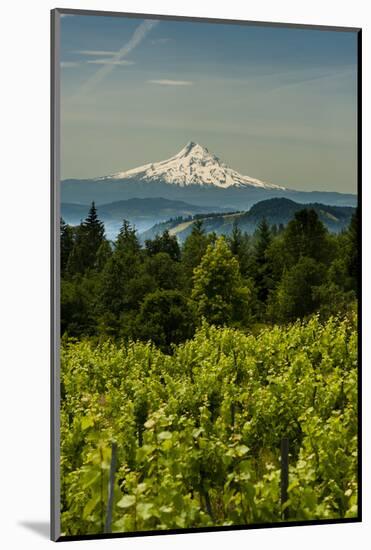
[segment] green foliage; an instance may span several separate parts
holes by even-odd
[[[252,254],[250,248],[250,237],[247,233],[243,233],[239,227],[237,223],[234,223],[232,230],[231,235],[227,237],[227,241],[230,249],[232,253],[237,259],[239,263],[240,271],[243,276],[248,276],[253,262]]]
[[[159,253],[165,253],[169,255],[172,260],[179,261],[180,259],[180,250],[178,242],[176,236],[170,234],[168,230],[165,230],[162,235],[158,235],[152,240],[146,240],[145,245],[148,254],[152,256]]]
[[[291,268],[284,272],[282,279],[276,291],[271,300],[270,307],[271,315],[276,319],[283,321],[290,321],[302,318],[315,312],[320,305],[319,294],[313,290],[321,284],[324,276],[324,271],[323,266],[311,258],[305,257],[301,257],[297,263]]]
[[[202,218],[193,222],[191,233],[180,250],[176,237],[166,232],[149,241],[142,247],[134,228],[125,219],[115,243],[110,243],[104,237],[103,227],[93,204],[87,219],[74,229],[61,221],[61,273],[62,277],[61,322],[62,333],[78,336],[95,334],[146,340],[154,326],[145,326],[147,322],[141,312],[145,298],[158,291],[173,290],[188,298],[193,297],[194,306],[191,310],[190,326],[199,323],[203,316],[215,324],[237,326],[251,330],[253,325],[270,323],[274,320],[285,323],[318,311],[324,320],[333,314],[348,312],[357,294],[358,264],[357,254],[358,240],[358,219],[356,213],[348,230],[338,235],[328,234],[314,211],[304,210],[298,213],[286,228],[270,228],[263,219],[253,237],[243,234],[236,223],[230,236],[226,238],[223,253],[217,252],[216,235],[205,233]],[[189,332],[184,325],[182,338],[178,333],[176,343],[188,339]],[[168,326],[165,318],[155,326]],[[194,276],[197,270],[199,276],[197,282]],[[161,345],[170,340],[164,337]]]
[[[192,231],[185,241],[182,250],[182,262],[185,278],[185,283],[187,287],[191,286],[193,273],[194,269],[199,266],[208,246],[211,241],[211,237],[204,232],[202,220],[196,220],[192,225]]]
[[[269,260],[268,251],[272,241],[272,235],[269,226],[264,218],[259,224],[255,235],[256,243],[255,241],[254,258],[254,277],[258,298],[261,302],[266,303],[269,293],[273,286],[273,269]]]
[[[144,270],[153,280],[154,288],[167,290],[174,289],[178,289],[181,287],[182,271],[181,265],[176,260],[175,262],[167,252],[160,252],[145,259]]]
[[[106,263],[101,274],[100,283],[99,301],[101,313],[99,318],[101,331],[110,334],[117,334],[122,324],[122,315],[136,307],[146,290],[145,288],[140,292],[140,275],[143,271],[140,245],[135,231],[128,222],[124,220],[113,251]],[[147,280],[144,286],[147,287]]]
[[[61,272],[63,275],[66,271],[69,257],[73,248],[74,240],[74,233],[72,227],[66,224],[61,217],[60,224],[60,266]]]
[[[147,295],[143,301],[137,321],[138,325],[137,331],[142,340],[153,342],[163,350],[166,351],[171,351],[171,344],[178,344],[193,336],[194,328],[193,313],[189,304],[183,295],[178,290],[158,290],[155,292]]]
[[[85,335],[89,336],[95,334],[98,311],[96,298],[99,286],[99,282],[97,277],[76,275],[73,279],[69,278],[61,280],[61,294],[60,301],[63,314],[61,317],[61,334],[65,333],[69,336],[74,336],[79,337]]]
[[[62,399],[61,404],[61,513],[62,531],[66,536],[102,533],[107,506],[109,467],[112,441],[118,444],[113,510],[113,531],[125,532],[147,530],[223,526],[282,521],[280,498],[280,440],[287,436],[290,442],[288,520],[333,519],[357,516],[357,332],[354,316],[342,320],[333,317],[323,324],[317,317],[285,327],[270,327],[253,336],[231,328],[217,328],[204,324],[191,340],[174,348],[172,356],[166,355],[150,343],[132,342],[117,344],[107,341],[98,345],[88,341],[64,341],[61,356]]]
[[[67,269],[70,274],[83,274],[90,270],[97,268],[97,255],[101,245],[105,239],[104,234],[104,224],[99,220],[95,204],[93,201],[87,217],[77,229],[73,247],[69,256]]]
[[[358,244],[359,238],[359,211],[358,208],[352,218],[349,228],[346,234],[346,260],[345,258],[346,263],[347,273],[351,280],[351,289],[355,291],[358,297],[358,282],[359,260]]]
[[[139,254],[140,250],[140,244],[137,236],[136,231],[127,220],[123,220],[123,223],[118,235],[115,245],[115,250],[118,253],[130,254],[135,255]]]
[[[224,237],[219,237],[214,244],[209,245],[199,266],[194,269],[192,299],[194,300],[196,312],[199,319],[205,318],[211,323],[218,325],[239,322],[246,320],[248,313],[250,291],[244,284],[240,273],[238,260],[234,257],[229,248]]]
[[[286,249],[292,260],[292,265],[296,263],[301,257],[308,257],[319,262],[328,263],[331,259],[331,245],[328,237],[328,233],[325,227],[319,219],[317,213],[312,209],[304,209],[294,214],[294,219],[289,222],[284,235],[284,242]]]
[[[118,444],[112,527],[114,531],[185,528],[281,521],[280,484],[280,438],[290,438],[288,520],[327,519],[357,516],[357,331],[355,321],[358,269],[358,221],[355,215],[348,230],[338,235],[329,235],[313,211],[299,211],[286,228],[271,228],[263,221],[251,239],[235,226],[229,239],[205,234],[201,219],[194,222],[182,249],[167,231],[141,246],[134,228],[125,219],[115,243],[108,243],[93,203],[87,219],[74,229],[61,222],[61,379],[61,494],[62,530],[67,536],[102,533],[107,507],[109,471],[112,443]]]

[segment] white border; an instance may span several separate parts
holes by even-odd
[[[0,350],[1,378],[0,416],[2,420],[1,441],[1,542],[4,549],[39,548],[53,543],[38,533],[36,529],[46,532],[46,525],[49,520],[49,336],[49,260],[49,183],[50,179],[49,164],[49,10],[55,7],[141,12],[297,23],[363,27],[364,164],[363,169],[364,245],[364,357],[363,361],[364,427],[369,426],[371,400],[365,398],[370,389],[369,359],[371,340],[367,336],[371,307],[367,279],[371,259],[365,246],[371,233],[370,217],[366,214],[370,201],[369,134],[370,112],[368,105],[370,94],[370,70],[367,66],[371,43],[368,28],[371,22],[365,1],[325,1],[263,0],[255,4],[233,0],[219,4],[206,0],[201,3],[195,0],[149,1],[78,0],[56,4],[47,0],[30,1],[20,0],[2,7],[1,29],[2,51],[1,117],[2,153],[0,196],[1,306],[1,345]],[[369,502],[371,472],[369,468],[364,468],[364,524],[270,529],[264,530],[183,535],[82,542],[68,544],[88,544],[90,548],[102,548],[108,545],[123,545],[127,548],[167,549],[176,544],[179,549],[188,548],[190,544],[196,549],[208,544],[220,549],[232,544],[236,549],[249,546],[261,549],[295,549],[332,548],[348,550],[352,546],[368,549],[367,538],[371,538],[371,520]],[[364,429],[364,465],[371,464],[369,437]]]

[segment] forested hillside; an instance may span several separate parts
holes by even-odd
[[[167,230],[182,242],[189,236],[196,220],[202,219],[205,233],[214,232],[218,235],[230,235],[237,224],[240,230],[250,235],[254,234],[260,222],[265,219],[273,231],[286,226],[296,213],[303,209],[313,209],[317,214],[320,220],[329,231],[336,233],[343,231],[349,224],[355,208],[348,206],[333,206],[317,203],[303,205],[286,198],[274,198],[256,203],[247,211],[240,211],[220,213],[216,212],[197,214],[186,216],[175,216],[164,222],[159,223],[141,233],[141,239],[151,238]]]
[[[169,351],[172,343],[178,344],[191,337],[203,319],[217,325],[226,325],[248,330],[261,323],[286,323],[318,312],[323,319],[334,313],[345,313],[357,295],[357,216],[354,215],[348,228],[339,234],[328,233],[315,211],[306,209],[297,212],[285,228],[270,227],[264,220],[260,222],[254,236],[249,236],[234,225],[231,235],[219,237],[212,233],[206,234],[201,219],[194,223],[190,234],[182,245],[166,231],[141,245],[134,229],[125,220],[115,242],[111,243],[105,238],[104,227],[93,204],[87,219],[75,228],[61,223],[61,324],[62,334],[77,337],[87,336],[98,337],[132,338],[146,341],[150,339],[164,350]]]

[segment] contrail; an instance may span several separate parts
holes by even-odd
[[[158,21],[145,20],[139,25],[134,32],[130,40],[110,58],[110,63],[108,63],[98,70],[80,86],[75,95],[77,97],[88,93],[110,74],[123,58],[127,55],[140,44],[153,27],[157,25]]]

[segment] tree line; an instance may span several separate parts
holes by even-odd
[[[217,326],[233,326],[250,332],[263,325],[275,323],[283,324],[318,313],[325,319],[333,314],[342,314],[355,305],[358,292],[358,212],[354,214],[348,229],[337,235],[329,233],[314,210],[305,208],[298,212],[286,227],[271,227],[262,219],[253,237],[243,232],[235,225],[230,236],[221,237],[205,232],[202,219],[197,219],[193,224],[191,233],[182,245],[167,231],[141,243],[134,227],[125,219],[115,242],[110,242],[105,235],[104,225],[99,218],[96,206],[93,202],[87,217],[79,226],[69,226],[61,219],[60,237],[61,289],[61,334],[70,337],[88,337],[151,340],[165,351],[170,351],[172,344],[178,344],[192,337],[197,327],[205,320]]]

